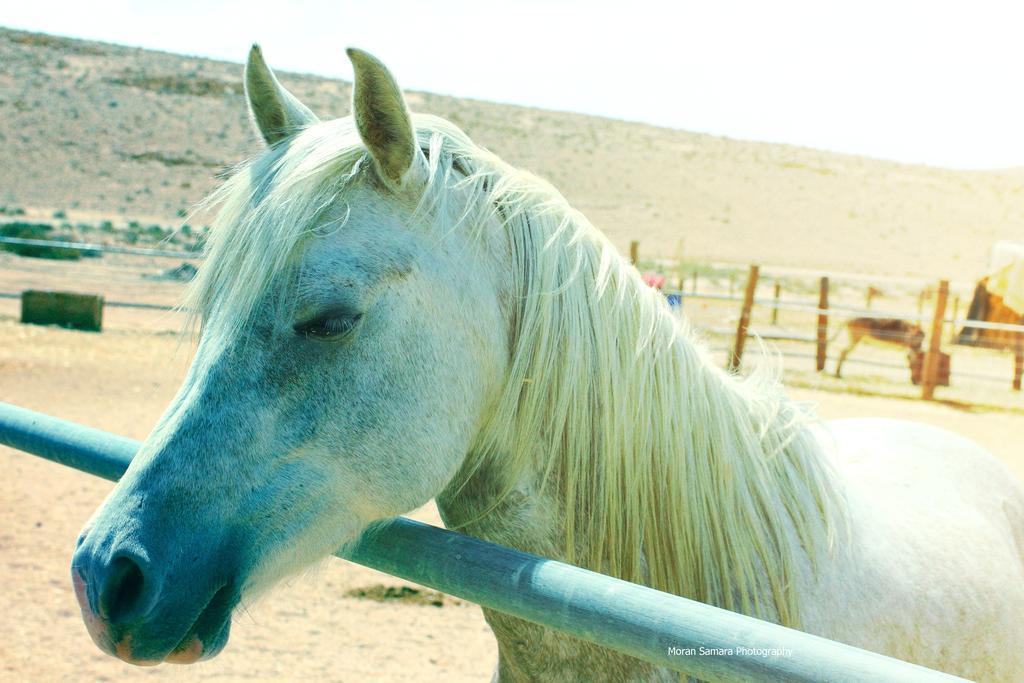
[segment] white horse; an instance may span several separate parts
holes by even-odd
[[[820,423],[784,397],[773,378],[727,375],[605,238],[547,184],[502,162],[443,119],[411,114],[388,69],[364,52],[349,50],[356,74],[352,117],[323,122],[278,83],[254,47],[244,76],[251,115],[268,147],[237,170],[213,198],[221,207],[189,304],[201,320],[201,340],[187,380],[119,484],[86,528],[73,561],[73,576],[86,621],[99,647],[132,663],[189,662],[216,654],[226,643],[232,609],[243,599],[342,546],[373,521],[407,512],[435,498],[447,524],[466,533],[964,676],[1009,681],[1024,677],[1024,492],[1004,467],[973,443],[938,429],[884,419]],[[502,681],[675,681],[672,673],[496,612],[484,611],[500,645],[496,677]]]

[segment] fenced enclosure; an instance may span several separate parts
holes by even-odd
[[[0,236],[0,248],[33,248],[37,257],[22,256],[10,251],[0,251],[0,302],[8,301],[10,306],[16,305],[25,290],[70,292],[98,295],[104,297],[105,320],[113,320],[115,325],[153,330],[176,330],[180,325],[180,318],[174,313],[187,284],[202,257],[201,252],[170,248],[156,248],[114,244],[34,239]],[[80,257],[52,259],[46,256],[55,250]],[[134,309],[135,314],[129,317],[121,312]]]
[[[933,283],[911,278],[842,274],[819,275],[790,268],[660,262],[647,265],[670,275],[664,292],[705,336],[726,367],[740,369],[746,350],[762,339],[782,358],[787,383],[802,387],[905,398],[934,396],[938,385],[941,399],[959,404],[1024,409],[1024,397],[1018,392],[1024,372],[1024,344],[1018,342],[1015,354],[952,344],[959,329],[998,330],[1024,337],[1024,325],[966,320],[967,306],[974,282]],[[105,318],[116,326],[168,331],[180,329],[181,319],[174,310],[202,257],[201,251],[182,249],[159,241],[150,247],[46,240],[0,236],[0,246],[53,249],[84,254],[84,258],[54,262],[0,251],[0,303],[20,299],[25,289],[79,292],[104,296]],[[862,344],[844,360],[845,375],[841,380],[831,377],[845,340],[843,325],[854,317],[899,320],[920,325],[939,345],[920,356],[920,387],[910,383],[913,368],[903,354]],[[950,364],[949,387],[939,375],[944,356]],[[630,244],[630,258],[640,259],[639,242]]]
[[[962,679],[787,628],[434,527],[400,518],[377,525],[337,554],[341,557],[413,581],[676,671],[712,681],[781,680],[794,681],[953,681]],[[139,446],[138,442],[7,404],[0,404],[0,443],[114,481],[121,476]]]
[[[753,338],[767,343],[768,355],[781,358],[787,385],[900,398],[940,398],[953,404],[1024,410],[1024,399],[1020,391],[1024,362],[1024,325],[967,320],[966,313],[974,283],[926,282],[914,279],[846,274],[816,277],[808,272],[795,275],[790,269],[756,266],[742,269],[732,266],[688,270],[678,264],[658,264],[661,270],[678,273],[663,292],[703,335],[724,366],[736,369],[757,363],[761,354],[748,354]],[[926,339],[918,361],[923,367],[915,369],[904,348],[860,344],[843,362],[843,379],[832,376],[847,340],[846,323],[857,318],[904,322],[921,327]],[[1015,335],[1018,343],[1008,351],[958,345],[955,338],[964,329],[995,330]],[[944,364],[950,364],[948,377],[943,376]],[[911,379],[919,373],[919,383]]]

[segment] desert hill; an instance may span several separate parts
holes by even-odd
[[[672,258],[681,250],[688,260],[751,262],[818,269],[972,279],[983,269],[992,241],[1024,237],[1024,170],[958,171],[895,163],[776,144],[741,141],[608,119],[412,92],[408,94],[412,109],[451,118],[478,142],[514,163],[548,178],[622,249],[637,238],[645,258]],[[256,149],[242,98],[242,65],[0,28],[0,203],[48,216],[63,210],[70,219],[156,220],[171,224],[215,185],[217,174]],[[280,80],[324,119],[348,113],[349,83],[283,72]]]

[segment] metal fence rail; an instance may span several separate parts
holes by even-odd
[[[926,322],[932,320],[932,316],[924,314],[910,314],[875,310],[849,306],[833,305],[823,309],[818,307],[816,302],[810,301],[805,302],[782,299],[762,298],[754,298],[753,305],[782,310],[802,311],[814,315],[846,314],[850,317],[859,317],[881,319],[898,319],[913,322]],[[943,323],[961,327],[1024,333],[1024,324],[996,323],[960,318],[943,318]],[[679,295],[683,304],[689,299],[743,302],[743,297],[739,295],[697,292],[687,292],[680,290],[664,290],[666,295]]]
[[[130,247],[93,243],[72,242],[0,236],[0,244],[5,244],[54,248],[62,248],[88,252],[112,253],[186,259],[196,260],[204,258],[202,252],[195,252],[180,250],[172,250],[137,247]]]
[[[791,681],[958,681],[962,679],[826,639],[578,568],[402,518],[373,525],[362,537],[339,552],[338,556],[618,651],[657,665],[711,681],[782,680]],[[139,446],[139,442],[0,402],[0,443],[112,480],[118,480]],[[732,648],[734,655],[682,654],[691,649]],[[764,656],[773,649],[784,655]]]
[[[182,307],[172,305],[125,301],[111,300],[104,299],[103,306],[140,309],[170,311],[187,311]],[[11,299],[20,300],[22,297],[22,293],[4,292],[0,292],[0,299]]]

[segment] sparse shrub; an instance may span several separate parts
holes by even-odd
[[[166,235],[165,228],[157,224],[151,224],[146,229],[144,234],[148,239],[157,241],[163,239]]]
[[[153,76],[140,71],[127,70],[117,77],[110,77],[103,79],[108,83],[127,86],[165,94],[192,95],[197,96],[219,96],[236,94],[234,84],[214,79],[202,77],[195,73],[187,74],[183,76]]]
[[[183,218],[187,216],[187,211],[184,209],[178,209],[176,212],[176,216],[180,218]]]
[[[99,229],[104,232],[114,232],[114,226],[112,222],[108,220],[103,220],[99,225]]]
[[[14,237],[28,239],[50,239],[49,233],[53,230],[53,225],[46,223],[28,223],[27,222],[10,222],[0,226],[0,235],[7,237]]]
[[[0,244],[0,248],[20,256],[61,260],[77,260],[81,258],[81,254],[79,250],[56,246],[52,247],[39,245]],[[53,228],[48,224],[19,222],[12,222],[0,226],[0,236],[39,240],[54,240],[49,234]]]
[[[58,210],[53,213],[53,218],[56,219],[66,219],[67,215],[65,211],[63,210]]]

